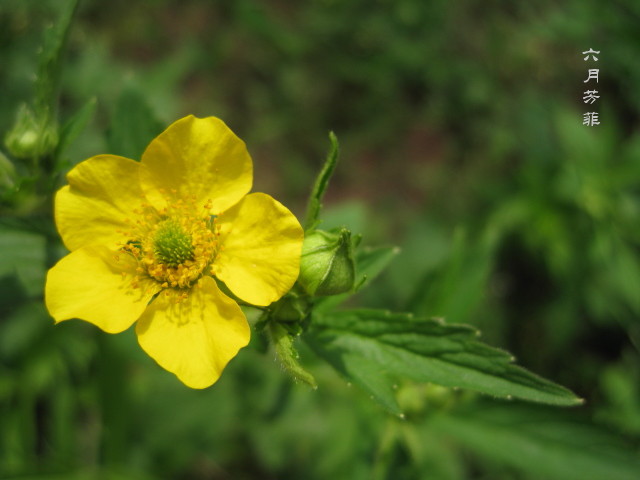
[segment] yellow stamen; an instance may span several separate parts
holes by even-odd
[[[202,203],[198,208],[195,196],[186,200],[176,198],[171,201],[170,206],[159,211],[145,203],[139,208],[132,210],[136,215],[135,221],[127,220],[132,230],[125,233],[125,240],[121,245],[121,251],[129,254],[137,261],[136,274],[133,284],[135,289],[140,280],[149,279],[157,281],[161,288],[185,289],[191,287],[203,275],[210,272],[208,268],[213,262],[219,248],[218,242],[219,228],[216,224],[216,219],[210,215],[211,203],[210,199],[202,209]],[[187,293],[183,292],[179,298],[186,298]]]

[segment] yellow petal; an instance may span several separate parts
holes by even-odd
[[[175,303],[180,291],[170,289],[163,292],[155,299],[140,319],[136,326],[136,331],[140,345],[160,366],[173,373],[185,384],[192,388],[205,388],[217,381],[227,363],[237,354],[238,350],[248,344],[250,337],[250,331],[246,318],[237,304],[221,292],[212,278],[207,276],[202,278],[188,293],[188,298],[179,303]]]
[[[82,162],[72,169],[67,175],[69,184],[58,191],[55,201],[55,211],[56,225],[66,247],[71,251],[86,245],[99,244],[116,247],[117,242],[123,241],[123,235],[116,232],[127,228],[125,218],[132,218],[131,210],[139,207],[144,197],[139,185],[139,163],[125,158],[112,155],[99,155]]]
[[[137,289],[132,286],[135,275],[136,262],[129,254],[116,252],[103,246],[87,246],[74,251],[62,259],[48,272],[45,290],[45,303],[50,313],[56,322],[74,318],[78,318],[89,322],[109,333],[118,333],[127,329],[138,319],[155,293],[159,291],[159,284],[150,280],[140,281]]]
[[[217,277],[224,281],[231,291],[240,298],[255,305],[268,305],[279,298],[291,288],[298,276],[302,244],[304,235],[302,228],[295,216],[285,207],[268,195],[261,193],[252,193],[217,219],[221,231],[220,242],[222,248],[215,261],[214,270]]]
[[[191,115],[175,122],[151,142],[143,154],[140,182],[149,201],[158,209],[166,207],[174,198],[183,199],[195,199],[200,208],[210,200],[212,204],[211,213],[217,214],[236,203],[250,190],[252,182],[252,162],[245,145],[220,119],[213,117],[199,119]]]

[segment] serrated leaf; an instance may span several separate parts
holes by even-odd
[[[631,446],[622,441],[621,437],[589,423],[579,415],[570,415],[566,412],[558,413],[549,409],[527,405],[510,405],[488,406],[484,405],[467,411],[429,417],[425,426],[430,436],[436,432],[454,438],[457,442],[477,454],[515,467],[531,474],[533,478],[542,478],[552,480],[632,480],[637,478],[640,471],[640,459]]]
[[[328,314],[314,314],[306,340],[314,351],[326,360],[342,374],[369,393],[391,412],[397,414],[401,413],[393,394],[393,385],[400,379],[404,378],[422,382],[430,382],[444,386],[466,388],[497,397],[514,398],[562,406],[578,405],[582,401],[568,390],[513,364],[511,354],[483,343],[477,339],[479,332],[472,327],[464,325],[448,325],[436,319],[415,318],[407,314],[398,314],[376,310],[353,310]]]
[[[118,100],[108,133],[107,140],[110,153],[123,156],[132,159],[139,160],[146,147],[164,128],[140,92],[133,88],[128,88],[122,92]]]

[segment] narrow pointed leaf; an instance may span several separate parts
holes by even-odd
[[[162,124],[157,118],[141,92],[134,88],[126,88],[118,99],[109,130],[107,140],[110,153],[137,160],[141,158],[143,152],[152,139],[156,137],[164,128]]]
[[[415,318],[407,314],[394,314],[386,311],[370,310],[352,310],[328,314],[314,314],[306,339],[313,350],[327,361],[343,375],[369,393],[394,414],[400,413],[391,398],[394,383],[401,379],[435,383],[443,386],[465,388],[501,398],[519,398],[525,400],[561,406],[579,405],[582,401],[565,388],[512,364],[513,357],[505,351],[491,347],[478,340],[479,332],[472,327],[464,325],[448,325],[436,319]]]
[[[56,157],[59,158],[83,130],[94,114],[97,102],[95,96],[86,102],[64,125],[61,131],[58,145],[56,151]]]
[[[329,132],[329,138],[331,143],[331,147],[322,169],[317,177],[310,197],[308,203],[305,224],[305,230],[309,230],[315,227],[319,221],[319,216],[322,204],[321,204],[323,196],[328,186],[329,181],[335,169],[338,160],[339,152],[339,147],[337,138],[333,132]]]

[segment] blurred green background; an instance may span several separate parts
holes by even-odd
[[[255,164],[254,190],[272,194],[301,216],[311,183],[328,146],[327,131],[334,130],[342,146],[341,161],[326,198],[325,227],[347,225],[369,245],[396,244],[403,250],[392,266],[352,303],[415,313],[478,326],[489,344],[510,350],[521,365],[572,389],[588,403],[578,409],[553,409],[491,399],[429,385],[398,385],[398,396],[407,419],[392,418],[301,345],[301,361],[319,380],[317,392],[293,383],[257,341],[233,360],[218,383],[207,391],[190,391],[140,350],[131,331],[113,337],[77,320],[54,326],[42,303],[45,270],[64,253],[50,224],[50,206],[25,179],[19,191],[2,185],[0,235],[0,477],[52,479],[640,479],[640,127],[640,4],[633,0],[604,3],[589,0],[523,2],[489,1],[370,0],[287,2],[176,0],[83,2],[71,29],[62,77],[59,115],[63,123],[94,97],[97,106],[87,126],[65,152],[68,167],[99,152],[136,156],[161,129],[183,115],[219,116],[246,142]],[[48,25],[56,22],[65,3],[61,0],[1,0],[0,13],[0,133],[11,129],[19,104],[33,98],[39,48]],[[581,124],[584,112],[598,111],[601,124],[590,128]],[[598,89],[601,97],[593,106],[582,103],[586,89]],[[600,68],[599,84],[584,84],[588,68]],[[584,62],[582,52],[590,48],[600,51],[599,62]],[[22,167],[4,151],[19,173]]]

